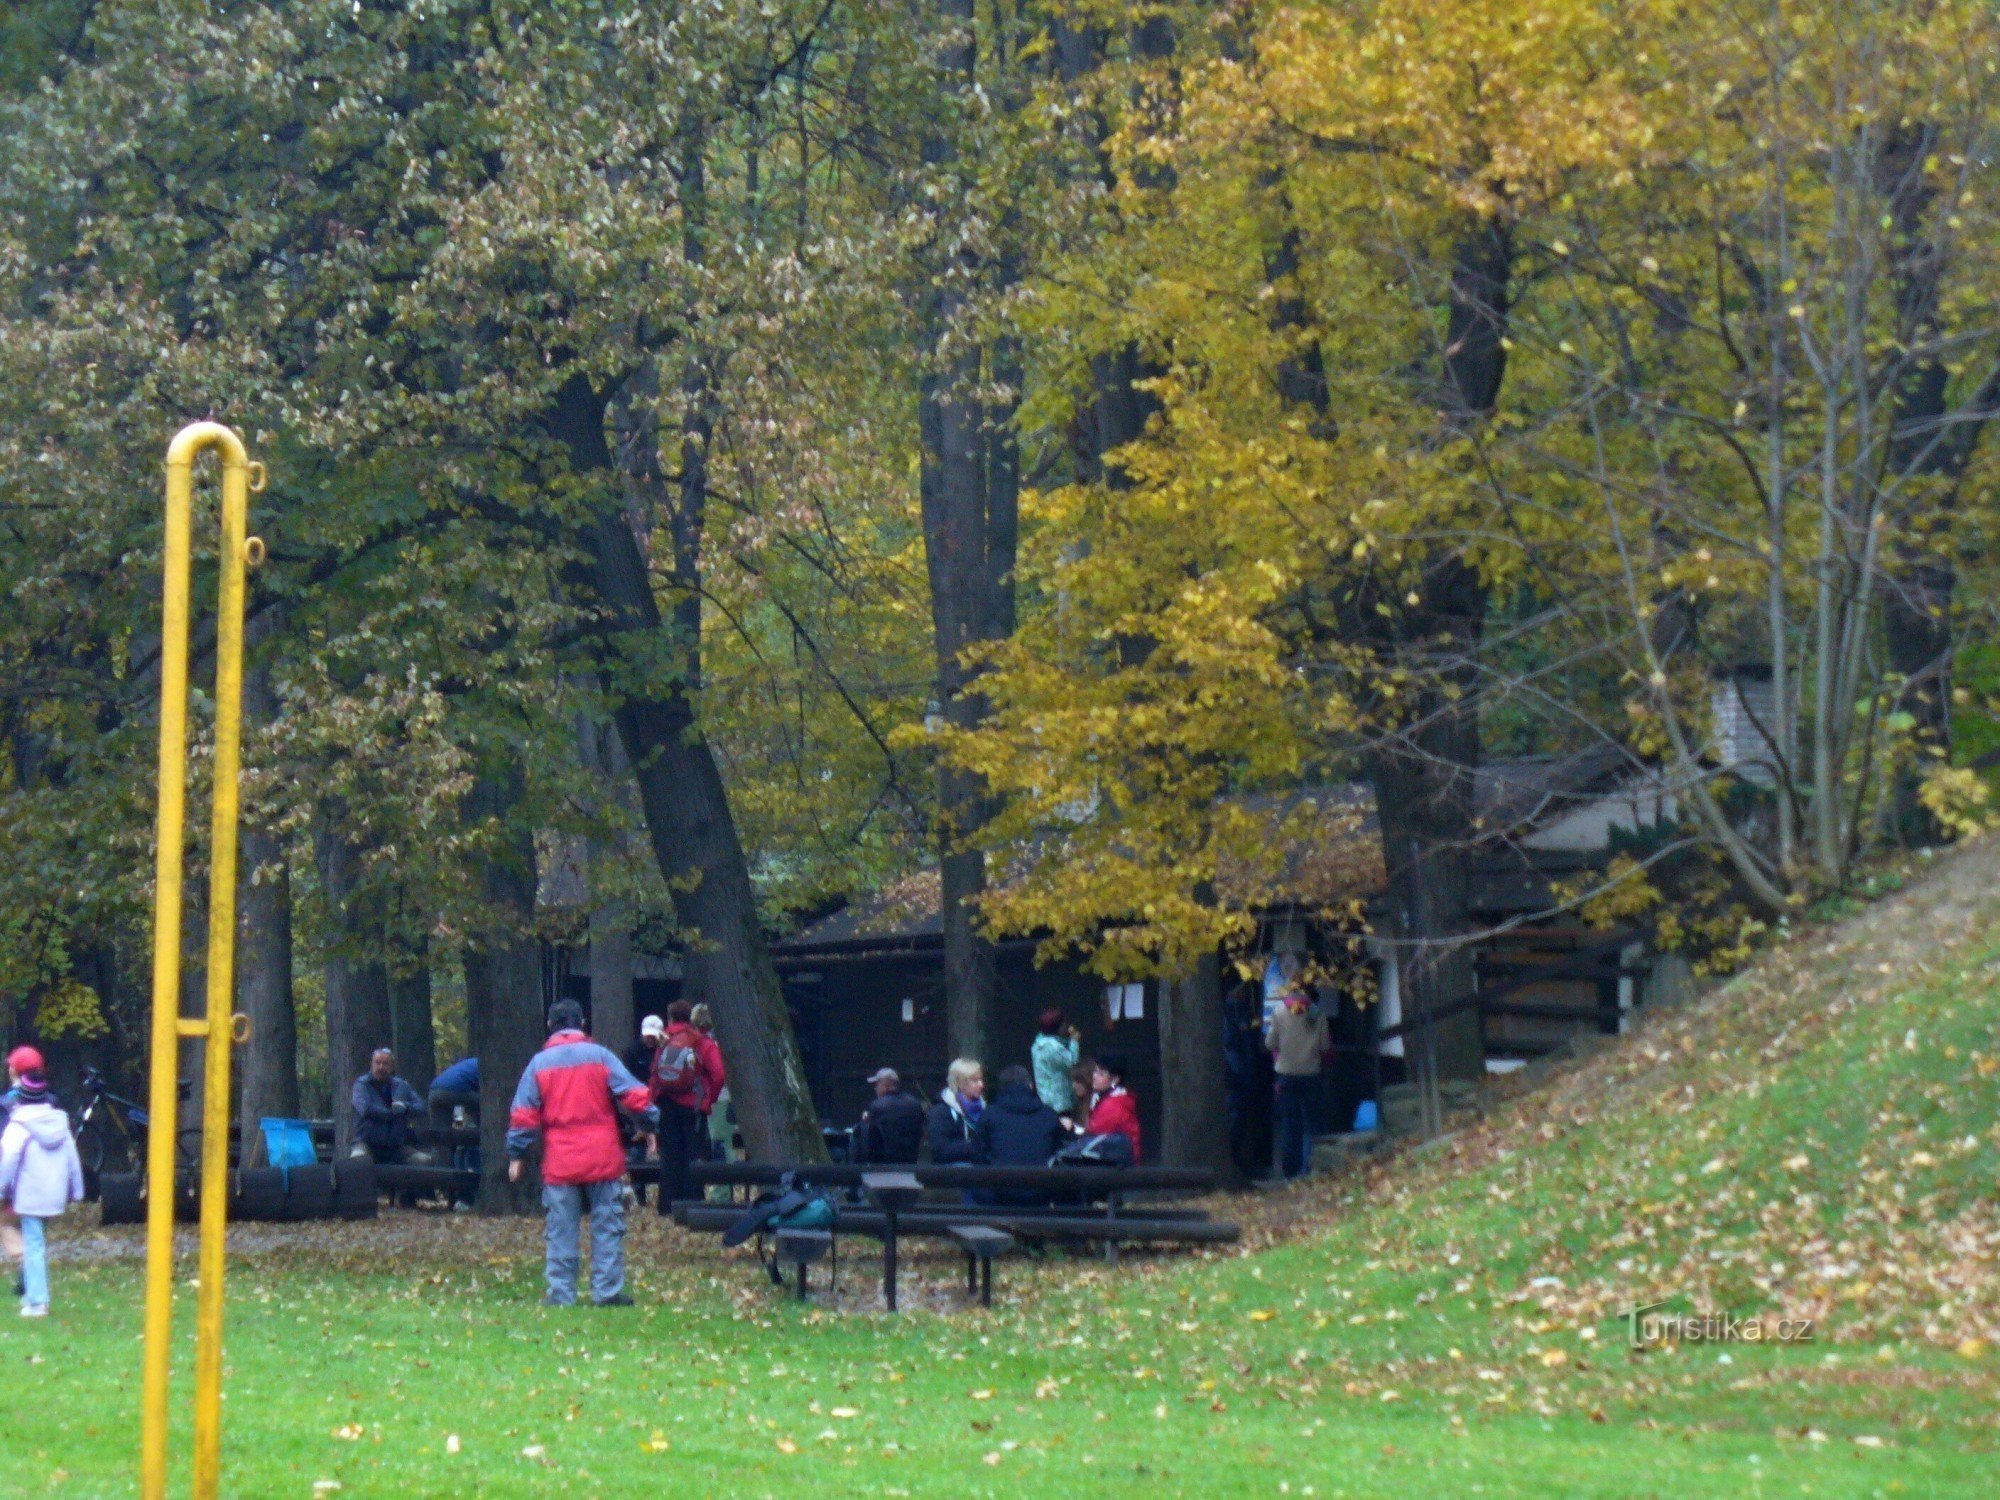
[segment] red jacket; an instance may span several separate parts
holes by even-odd
[[[1140,1127],[1135,1103],[1130,1094],[1121,1086],[1108,1093],[1097,1097],[1090,1112],[1086,1127],[1086,1134],[1121,1134],[1127,1137],[1131,1145],[1134,1164],[1140,1160]]]
[[[509,1160],[523,1157],[539,1135],[544,1143],[542,1178],[548,1185],[577,1185],[617,1180],[627,1171],[626,1154],[618,1132],[616,1113],[621,1107],[647,1130],[657,1127],[658,1117],[648,1093],[616,1056],[578,1031],[560,1031],[552,1035],[523,1071],[510,1112],[506,1149]]]
[[[669,1103],[710,1113],[726,1082],[726,1073],[720,1048],[709,1035],[691,1024],[683,1022],[670,1025],[663,1043],[653,1054],[653,1075],[648,1082],[655,1103]],[[698,1071],[671,1085],[659,1076],[660,1061],[676,1046],[693,1050],[699,1063]]]

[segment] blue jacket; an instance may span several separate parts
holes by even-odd
[[[453,1064],[437,1075],[431,1082],[430,1091],[434,1093],[441,1090],[476,1094],[479,1090],[479,1065],[477,1057],[468,1057]]]

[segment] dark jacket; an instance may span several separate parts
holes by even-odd
[[[355,1137],[368,1145],[378,1158],[399,1156],[407,1144],[411,1126],[425,1111],[424,1101],[404,1079],[398,1076],[379,1083],[371,1074],[362,1074],[352,1085],[350,1100],[355,1116]]]
[[[914,1096],[900,1092],[875,1098],[868,1106],[855,1133],[855,1161],[882,1164],[914,1164],[918,1159],[925,1123],[923,1106]]]
[[[925,1133],[931,1161],[935,1165],[972,1164],[977,1157],[972,1141],[973,1122],[960,1108],[952,1091],[947,1087],[941,1095],[939,1101],[930,1107],[926,1122]]]
[[[1069,1137],[1059,1115],[1044,1102],[1033,1089],[1019,1085],[1002,1085],[973,1127],[973,1144],[979,1162],[995,1166],[1044,1167]]]

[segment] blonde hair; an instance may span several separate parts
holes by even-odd
[[[689,1022],[700,1030],[707,1031],[712,1030],[713,1024],[712,1013],[708,1004],[704,1002],[693,1006],[690,1012]]]
[[[956,1092],[963,1092],[963,1085],[975,1077],[983,1077],[983,1067],[977,1060],[962,1058],[953,1061],[948,1068],[947,1085]]]

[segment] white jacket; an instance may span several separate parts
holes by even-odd
[[[10,1199],[16,1215],[41,1218],[60,1216],[71,1201],[81,1201],[85,1191],[80,1159],[66,1113],[48,1104],[35,1103],[16,1105],[0,1138],[0,1199]]]

